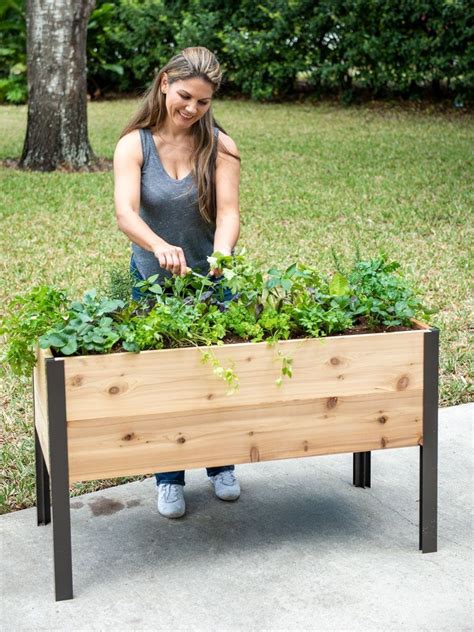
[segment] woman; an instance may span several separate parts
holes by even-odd
[[[119,227],[132,241],[131,269],[136,278],[143,279],[155,274],[161,279],[174,275],[185,275],[189,267],[216,279],[221,271],[208,269],[207,257],[215,251],[230,255],[239,237],[239,198],[240,158],[235,143],[216,122],[212,113],[212,99],[220,84],[222,76],[218,61],[210,51],[202,47],[185,48],[160,70],[147,93],[139,110],[122,134],[115,151],[114,161],[116,217]],[[158,512],[169,518],[178,518],[185,514],[184,487],[184,471],[156,473],[158,492]],[[234,465],[206,469],[218,499],[235,500],[240,496],[240,487],[234,473]]]

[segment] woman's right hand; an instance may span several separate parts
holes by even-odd
[[[184,276],[186,275],[188,270],[183,249],[180,247],[172,245],[166,242],[162,242],[164,243],[157,245],[153,251],[154,256],[158,259],[161,268],[167,270],[173,274]]]

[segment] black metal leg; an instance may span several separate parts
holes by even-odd
[[[420,445],[419,456],[419,550],[422,550],[423,546],[423,447],[424,446]]]
[[[356,453],[353,454],[353,485],[357,487],[371,487],[371,451]]]
[[[437,489],[438,467],[438,376],[439,354],[439,332],[436,328],[424,333],[424,377],[423,400],[423,443],[420,447],[420,483],[419,548],[424,553],[437,552]]]
[[[362,453],[353,453],[353,485],[357,487],[362,487],[361,480],[361,474],[363,467],[361,456]]]
[[[51,491],[53,515],[53,533],[55,584],[56,601],[73,599],[70,510],[67,435],[64,366],[63,361],[52,358],[46,361],[46,367],[48,390],[48,406],[51,480]]]
[[[37,525],[46,525],[51,522],[50,485],[49,475],[36,428],[35,429],[35,458],[36,480],[36,494],[37,516]]]
[[[364,466],[364,474],[365,472],[364,481],[364,486],[370,488],[371,486],[371,452],[369,451],[364,453],[364,457],[365,461]]]

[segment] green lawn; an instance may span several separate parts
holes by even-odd
[[[226,100],[215,102],[215,116],[237,143],[242,157],[241,211],[242,229],[239,244],[266,266],[282,266],[300,260],[327,271],[334,268],[331,252],[333,245],[344,260],[352,259],[356,243],[365,259],[383,250],[402,264],[403,271],[414,281],[426,303],[439,311],[431,321],[441,329],[441,406],[448,406],[473,400],[472,374],[473,358],[467,343],[473,311],[472,298],[473,188],[473,133],[472,116],[412,113],[398,109],[345,108],[324,104],[268,105]],[[111,173],[50,174],[24,173],[0,167],[2,223],[1,235],[2,279],[0,298],[3,303],[10,296],[43,282],[69,288],[73,295],[97,284],[109,267],[128,264],[128,240],[115,227]],[[0,500],[1,512],[34,505],[34,453],[30,380],[14,378],[4,371],[2,401],[5,475]],[[90,138],[96,154],[111,159],[118,134],[137,104],[127,100],[90,104]],[[20,156],[26,123],[26,107],[0,107],[1,128],[0,159]],[[115,483],[114,481],[75,485],[75,494]]]

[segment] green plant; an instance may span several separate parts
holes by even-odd
[[[246,307],[247,306],[241,302],[230,304],[228,310],[225,312],[224,323],[226,330],[236,335],[245,341],[260,342],[263,338],[263,332],[262,328],[257,322],[257,318],[254,312]]]
[[[0,4],[0,93],[0,104],[5,102],[15,104],[25,103],[27,99],[27,85],[26,35],[25,4],[24,0],[10,0]]]
[[[10,69],[9,77],[0,79],[0,103],[7,102],[14,104],[26,103],[28,92],[26,82],[26,66],[19,64],[17,64]]]
[[[287,354],[283,354],[279,349],[277,353],[277,357],[281,362],[281,374],[275,381],[276,385],[280,387],[283,382],[284,376],[291,378],[293,374],[292,369],[293,359]]]
[[[214,253],[209,259],[210,266],[221,268],[223,276],[222,285],[232,288],[235,297],[229,302],[224,302],[209,278],[190,272],[183,278],[175,276],[159,285],[157,274],[135,285],[143,290],[144,301],[137,301],[123,294],[122,276],[113,275],[113,297],[102,295],[95,290],[86,291],[82,300],[67,304],[65,294],[48,287],[37,288],[24,297],[17,297],[11,304],[1,330],[9,337],[7,359],[17,371],[30,371],[34,358],[33,351],[36,338],[42,348],[51,348],[58,355],[105,353],[122,350],[135,352],[148,349],[160,349],[186,346],[221,345],[229,338],[236,337],[243,341],[274,343],[294,337],[316,337],[340,333],[362,322],[370,329],[409,326],[412,317],[429,314],[400,273],[398,262],[387,262],[383,254],[369,261],[358,261],[347,277],[340,272],[326,278],[316,270],[297,262],[282,271],[272,268],[264,275],[254,263],[247,259],[242,252],[231,256]],[[234,374],[216,364],[215,357],[205,356],[213,361],[214,372],[228,382]],[[280,356],[282,362],[280,384],[283,376],[292,377],[291,358]]]
[[[64,324],[54,327],[46,333],[40,337],[39,343],[42,348],[52,348],[66,356],[76,354],[81,354],[93,352],[98,353],[108,353],[121,338],[123,334],[120,326],[111,316],[126,305],[119,299],[97,298],[97,290],[90,290],[84,294],[82,302],[75,301],[70,304],[68,313]]]
[[[0,321],[0,334],[7,338],[8,344],[3,360],[9,364],[15,374],[19,375],[30,373],[35,364],[35,350],[39,338],[51,327],[62,323],[67,317],[67,297],[64,291],[42,285],[33,289],[28,293],[22,296],[16,296],[8,303],[5,312]]]
[[[107,272],[103,286],[100,287],[99,292],[100,295],[113,299],[128,301],[131,295],[134,286],[136,282],[128,267],[124,268],[120,266],[115,266],[110,268]]]
[[[205,46],[216,53],[224,71],[223,91],[242,94],[259,101],[279,100],[293,96],[298,86],[315,95],[338,93],[343,104],[353,103],[361,93],[371,97],[400,96],[413,99],[427,92],[435,97],[450,95],[455,107],[463,107],[473,96],[472,6],[467,0],[409,0],[396,4],[389,0],[322,0],[316,3],[305,0],[273,0],[256,4],[250,0],[224,3],[220,0],[98,0],[89,20],[87,37],[88,89],[95,97],[107,92],[142,91],[151,81],[157,69],[164,65],[171,55],[187,46]],[[4,70],[0,72],[0,99],[19,104],[26,101],[26,28],[24,0],[9,0],[0,5],[0,53]]]
[[[235,362],[229,367],[224,367],[210,350],[201,351],[202,356],[200,361],[203,363],[210,363],[212,367],[214,375],[224,380],[230,387],[226,394],[229,395],[233,395],[239,388],[239,379],[234,370]]]
[[[358,261],[349,276],[349,280],[353,297],[350,310],[353,317],[366,318],[368,327],[373,328],[379,327],[410,326],[412,318],[419,316],[426,318],[433,312],[424,307],[412,288],[401,274],[399,262],[388,262],[385,255],[381,254],[380,256],[369,261]]]

